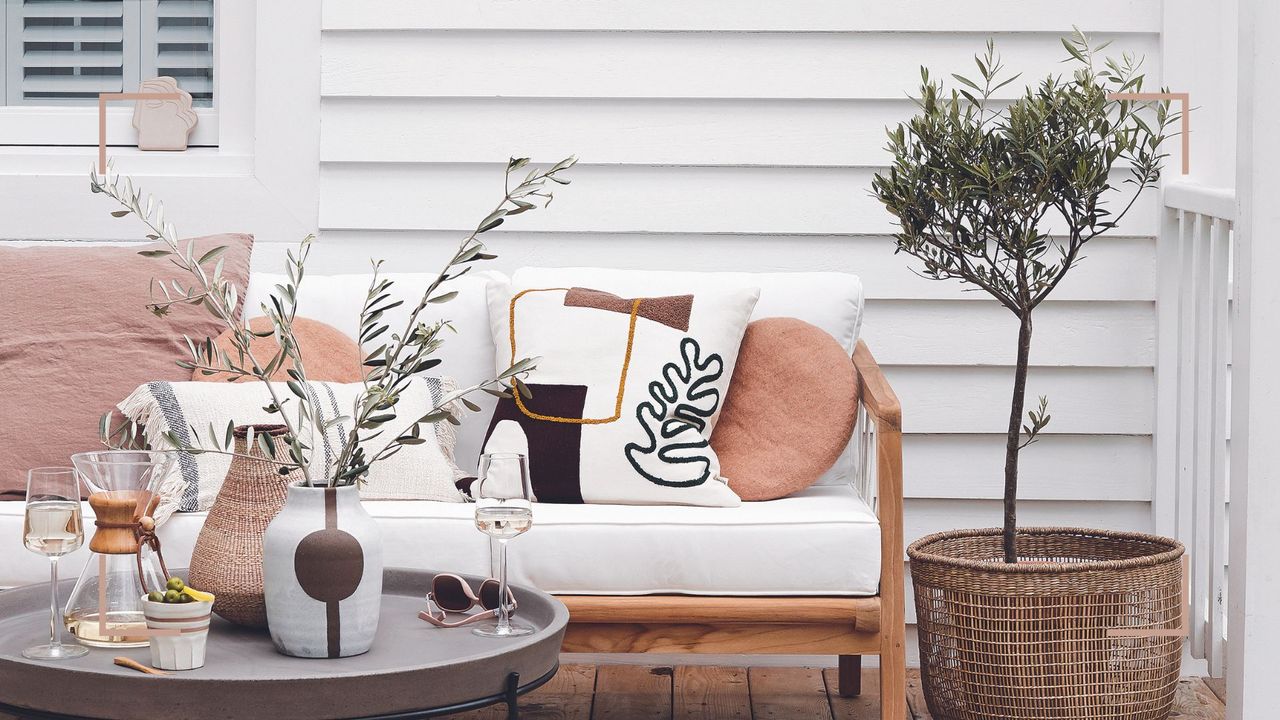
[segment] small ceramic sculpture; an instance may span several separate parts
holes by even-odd
[[[138,131],[137,147],[142,150],[157,150],[180,151],[187,149],[188,136],[197,123],[197,115],[192,109],[192,96],[186,91],[181,89],[173,77],[159,77],[141,82],[139,93],[166,94],[180,94],[182,99],[150,99],[136,101],[132,124]]]

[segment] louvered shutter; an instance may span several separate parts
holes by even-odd
[[[192,94],[195,106],[211,106],[214,87],[213,28],[214,9],[212,0],[145,0],[142,9],[142,77],[170,76],[176,79],[180,87]]]
[[[95,100],[99,92],[119,92],[136,88],[140,78],[139,5],[136,0],[6,0],[5,93],[8,105],[39,105],[82,104]]]

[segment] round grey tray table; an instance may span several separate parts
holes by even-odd
[[[516,698],[554,677],[569,612],[552,596],[530,588],[513,586],[519,609],[517,618],[538,628],[534,634],[516,638],[494,639],[474,636],[469,628],[440,629],[417,618],[434,572],[402,569],[386,569],[378,634],[370,653],[335,660],[291,658],[277,653],[267,633],[235,627],[215,616],[210,630],[205,667],[163,676],[146,675],[114,665],[113,658],[123,655],[149,665],[149,649],[94,649],[84,658],[52,662],[23,659],[21,649],[48,641],[48,586],[35,585],[0,593],[0,712],[24,718],[118,720],[183,717],[193,720],[296,720],[410,720],[433,717],[506,702],[512,718],[517,717]],[[63,601],[73,582],[59,583]]]

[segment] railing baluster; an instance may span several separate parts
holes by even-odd
[[[1212,392],[1212,324],[1213,316],[1212,219],[1204,215],[1196,214],[1193,261],[1195,267],[1193,292],[1195,317],[1193,342],[1194,352],[1194,439],[1192,480],[1194,489],[1192,499],[1194,509],[1191,552],[1192,632],[1192,653],[1198,657],[1204,657],[1208,630],[1210,561],[1210,517],[1213,397]]]
[[[1178,522],[1176,536],[1192,555],[1192,568],[1194,572],[1195,486],[1195,446],[1196,390],[1195,386],[1196,304],[1195,289],[1198,277],[1195,249],[1199,214],[1181,211],[1179,232],[1181,291],[1179,296],[1178,399]],[[1197,639],[1196,610],[1192,586],[1191,651],[1194,656],[1201,657],[1202,645]]]
[[[1227,410],[1228,322],[1229,280],[1231,276],[1231,252],[1232,229],[1230,221],[1214,218],[1212,229],[1212,345],[1212,406],[1209,517],[1210,550],[1206,559],[1209,564],[1208,605],[1209,612],[1206,643],[1206,656],[1211,676],[1220,677],[1224,675],[1225,609],[1224,603],[1227,525]]]
[[[1180,345],[1180,329],[1179,300],[1184,291],[1180,283],[1181,259],[1181,211],[1166,206],[1162,211],[1160,233],[1157,239],[1157,346],[1156,379],[1157,407],[1154,442],[1155,454],[1154,461],[1153,504],[1155,532],[1163,535],[1178,536],[1178,475],[1180,418],[1178,412],[1179,387],[1177,358]]]

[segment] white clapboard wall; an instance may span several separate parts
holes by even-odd
[[[1059,38],[1075,24],[1122,51],[1145,55],[1151,87],[1160,86],[1159,0],[1080,0],[864,2],[827,0],[743,4],[734,0],[651,0],[421,3],[416,0],[325,0],[323,17],[320,229],[313,272],[358,271],[368,255],[383,257],[396,269],[429,269],[499,198],[503,161],[512,154],[550,162],[576,152],[582,161],[549,210],[521,216],[487,237],[505,270],[528,264],[719,270],[842,270],[861,274],[868,297],[864,335],[903,401],[907,540],[947,527],[996,525],[1016,328],[1010,315],[980,295],[912,275],[910,258],[894,255],[890,218],[869,194],[871,176],[886,163],[883,128],[908,116],[922,63],[941,76],[973,73],[972,55],[992,36],[1009,67],[1032,79],[1069,70]],[[1053,420],[1044,439],[1024,453],[1021,518],[1027,523],[1151,530],[1156,198],[1152,192],[1113,235],[1093,243],[1076,272],[1037,314],[1029,396],[1049,395]],[[272,264],[280,246],[264,246],[258,262]]]

